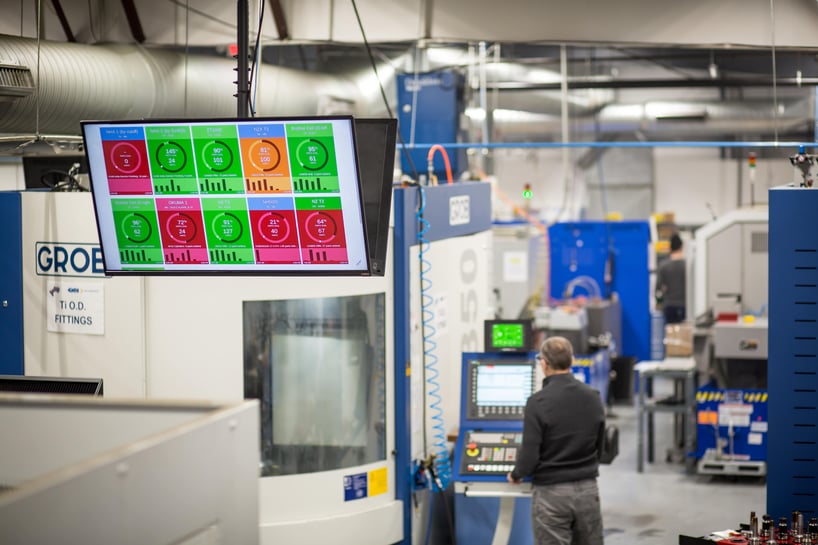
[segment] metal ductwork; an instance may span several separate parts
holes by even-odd
[[[754,138],[772,134],[777,130],[780,135],[803,133],[811,127],[813,117],[809,99],[780,101],[779,115],[773,115],[771,100],[762,100],[721,102],[681,101],[663,103],[651,102],[640,104],[609,104],[594,115],[570,116],[571,140],[594,140],[601,136],[605,140],[610,140],[624,133],[637,134],[647,140],[668,140],[687,139],[714,140]],[[496,111],[493,124],[495,140],[508,142],[560,140],[561,120],[558,115],[512,110]]]
[[[139,45],[89,45],[40,41],[39,49],[36,40],[0,35],[0,64],[31,72],[37,92],[21,98],[8,97],[0,103],[0,132],[7,134],[80,134],[80,120],[91,119],[101,120],[153,118],[236,117],[236,62],[232,59],[198,55],[186,55],[179,52],[147,48]],[[314,115],[320,113],[342,113],[357,113],[362,94],[354,82],[345,78],[265,65],[258,73],[256,115]]]
[[[79,122],[84,119],[199,118],[236,116],[235,60],[125,44],[93,45],[40,41],[26,38],[0,35],[0,70],[8,68],[5,80],[0,72],[0,136],[4,135],[79,135]],[[782,134],[803,132],[814,116],[808,99],[780,96],[778,116],[772,114],[772,101],[764,99],[677,101],[624,104],[610,91],[579,91],[568,94],[571,140],[591,140],[606,134],[638,133],[648,140],[750,138],[776,131]],[[309,72],[263,64],[258,72],[256,115],[315,115],[321,113],[348,113],[356,115],[386,115],[378,85],[368,63],[340,60],[331,66],[332,73]],[[561,123],[559,93],[534,89],[496,94],[493,141],[544,141],[559,139]],[[527,66],[505,63],[501,66],[487,65],[489,83],[508,77],[528,81],[552,76]],[[379,75],[390,96],[394,96],[394,66],[409,58],[403,54],[400,60],[382,65]]]

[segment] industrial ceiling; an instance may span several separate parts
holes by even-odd
[[[570,117],[570,138],[577,140],[622,138],[716,140],[812,140],[814,136],[815,86],[818,81],[814,28],[818,28],[818,3],[812,0],[650,2],[586,0],[569,2],[462,0],[252,0],[247,2],[250,45],[261,44],[257,114],[306,114],[345,109],[358,115],[383,115],[387,110],[371,69],[374,63],[391,108],[395,107],[395,74],[444,69],[458,70],[468,77],[467,109],[493,112],[492,140],[550,141],[566,137],[560,130],[564,112]],[[172,0],[43,0],[33,1],[0,0],[0,70],[14,79],[0,90],[0,132],[10,143],[1,149],[16,152],[26,137],[78,135],[80,119],[139,116],[232,115],[235,98],[233,46],[237,43],[239,2]],[[473,135],[481,126],[473,117]]]

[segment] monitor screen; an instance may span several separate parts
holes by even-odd
[[[110,121],[81,122],[105,270],[107,274],[215,274],[224,273],[286,275],[316,274],[370,275],[354,123],[352,116],[325,116],[321,117],[189,120]]]
[[[528,352],[531,348],[531,320],[487,320],[485,323],[485,352]]]
[[[384,275],[385,271],[388,240],[389,220],[392,198],[396,148],[397,120],[385,118],[356,118],[355,123],[359,162],[371,269],[373,275]]]
[[[475,388],[475,402],[478,407],[494,406],[503,407],[524,407],[528,398],[532,394],[533,374],[532,367],[530,363],[515,365],[482,365],[477,368],[477,372]]]

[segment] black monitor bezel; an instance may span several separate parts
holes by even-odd
[[[373,126],[385,127],[386,137],[384,143],[382,170],[382,176],[380,180],[364,180],[364,174],[366,149],[358,146],[358,164],[361,186],[361,196],[364,202],[364,214],[367,225],[367,240],[370,262],[370,269],[373,276],[381,276],[385,274],[388,243],[389,222],[393,192],[393,175],[395,163],[397,136],[397,118],[355,118],[356,133],[360,127]],[[380,189],[378,203],[377,217],[373,218],[366,211],[367,201],[365,184],[377,184]],[[374,241],[371,235],[374,231],[376,237]]]
[[[491,407],[514,409],[523,408],[526,405],[477,405],[477,380],[482,368],[493,367],[506,368],[510,366],[530,368],[531,376],[531,395],[536,391],[537,364],[531,353],[493,352],[485,353],[463,353],[463,365],[462,387],[464,394],[461,398],[461,416],[464,421],[474,425],[478,422],[494,421],[495,423],[502,422],[516,421],[522,418],[522,410],[515,410],[492,412]]]

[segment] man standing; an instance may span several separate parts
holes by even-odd
[[[520,483],[523,478],[531,476],[533,481],[532,508],[532,527],[536,545],[603,545],[603,528],[597,481],[599,457],[605,430],[605,412],[599,393],[574,377],[571,371],[573,352],[571,343],[563,337],[552,337],[545,340],[538,356],[545,374],[542,389],[529,397],[525,408],[522,446],[519,452],[515,467],[507,476],[509,482]]]
[[[684,256],[682,238],[675,232],[670,239],[670,257],[658,269],[656,284],[656,299],[661,301],[666,324],[672,324],[683,322],[686,317],[686,264]]]

